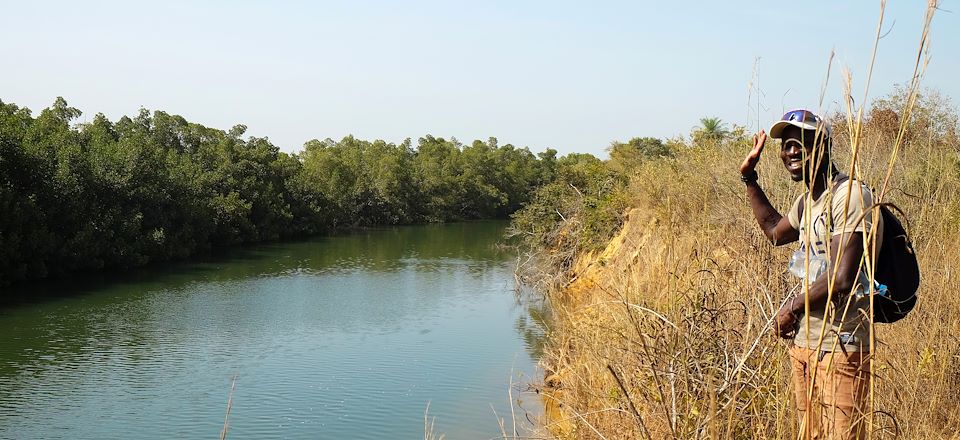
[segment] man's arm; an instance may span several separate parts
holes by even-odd
[[[778,246],[797,241],[799,237],[799,232],[792,226],[787,218],[783,216],[774,208],[758,183],[754,181],[746,183],[747,195],[754,215],[761,229],[766,237],[773,245]]]
[[[786,303],[777,314],[774,330],[779,336],[784,337],[793,330],[797,321],[797,315],[806,311],[805,303],[809,302],[810,309],[822,308],[826,303],[829,293],[829,284],[833,279],[833,299],[850,293],[856,283],[860,268],[860,263],[863,256],[863,232],[855,232],[836,235],[831,238],[831,264],[827,271],[816,279],[810,286],[806,294],[802,293]],[[843,253],[838,252],[842,245]]]
[[[754,215],[762,231],[771,243],[778,246],[796,241],[799,237],[799,233],[790,223],[788,219],[780,214],[773,206],[756,180],[746,182],[747,195]],[[741,176],[755,175],[755,168],[759,160],[767,135],[762,129],[754,138],[754,147],[744,160],[740,167]]]

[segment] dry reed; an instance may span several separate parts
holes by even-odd
[[[233,397],[235,392],[237,379],[238,376],[235,374],[232,379],[230,392],[228,398],[226,411],[224,421],[223,427],[221,431],[219,436],[220,440],[225,440],[226,438],[229,427],[229,418],[233,403]]]
[[[548,293],[554,312],[544,359],[549,371],[543,393],[550,417],[546,425],[559,438],[709,438],[790,439],[797,432],[785,343],[769,335],[770,322],[784,299],[798,288],[786,271],[789,248],[772,248],[757,228],[735,170],[750,146],[741,141],[691,147],[678,151],[676,158],[644,162],[636,170],[627,191],[631,211],[622,231],[601,254],[584,255],[572,271],[573,281]],[[960,297],[951,291],[959,282],[960,239],[960,152],[957,148],[957,111],[935,94],[922,95],[919,84],[927,58],[929,20],[937,5],[931,2],[919,52],[915,80],[891,99],[896,108],[892,119],[881,105],[872,110],[851,107],[835,119],[835,164],[874,187],[881,200],[897,204],[906,214],[923,276],[918,307],[900,323],[875,326],[871,437],[922,439],[960,438],[960,338]],[[784,211],[803,189],[791,183],[779,161],[768,151],[758,167],[761,183],[774,205]],[[847,95],[853,93],[847,73]]]

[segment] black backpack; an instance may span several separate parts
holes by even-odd
[[[875,280],[887,288],[887,295],[874,295],[874,306],[873,321],[877,323],[893,323],[903,318],[915,307],[917,300],[917,292],[920,282],[920,271],[916,255],[908,235],[900,220],[890,209],[891,208],[904,215],[900,209],[889,203],[880,203],[879,208],[884,226],[882,243],[875,266]],[[835,179],[833,191],[850,177],[842,174]],[[800,200],[798,216],[802,219],[805,197]]]

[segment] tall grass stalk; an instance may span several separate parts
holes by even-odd
[[[444,434],[437,434],[435,431],[435,423],[436,419],[435,417],[431,418],[429,415],[430,402],[428,402],[426,408],[424,412],[424,440],[442,440],[445,438]]]
[[[769,335],[771,321],[785,298],[799,291],[786,269],[789,249],[772,248],[759,233],[734,170],[750,147],[743,141],[683,147],[674,157],[644,162],[637,167],[623,196],[631,208],[622,229],[605,250],[588,253],[571,265],[572,280],[549,292],[554,317],[545,354],[548,375],[543,396],[552,416],[546,425],[560,438],[795,438],[801,430],[795,415],[785,344]],[[929,2],[913,79],[899,95],[898,119],[886,122],[866,105],[873,65],[871,60],[860,107],[852,105],[852,74],[844,72],[845,112],[832,118],[836,127],[833,161],[848,173],[873,187],[878,203],[893,203],[906,214],[923,275],[918,306],[904,321],[889,325],[871,326],[872,376],[870,398],[870,438],[940,439],[960,437],[960,341],[960,296],[953,295],[960,270],[960,151],[957,146],[956,109],[930,107],[919,86],[929,59],[929,27],[938,3]],[[762,184],[774,205],[784,211],[803,189],[790,183],[779,161],[767,154],[758,167]],[[867,234],[866,255],[876,255],[876,227]],[[881,3],[873,59],[878,50],[885,3]],[[563,223],[579,221],[568,216]]]
[[[219,436],[220,440],[225,440],[226,438],[229,426],[229,419],[230,413],[232,409],[232,401],[236,386],[237,376],[238,375],[234,375],[232,379],[231,389],[228,397],[227,406],[223,427],[221,431]]]

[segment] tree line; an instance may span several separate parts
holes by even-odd
[[[218,247],[324,233],[344,228],[507,217],[526,203],[536,188],[554,180],[563,167],[589,157],[559,158],[552,148],[535,155],[527,149],[498,144],[495,138],[464,145],[456,140],[426,135],[414,143],[409,139],[399,144],[346,137],[340,140],[310,140],[298,154],[284,153],[266,138],[244,136],[246,128],[240,124],[226,131],[207,127],[164,112],[141,110],[138,115],[113,121],[98,113],[90,122],[74,123],[82,113],[61,98],[34,118],[29,109],[0,101],[0,285],[79,271],[139,266],[152,262],[180,259]]]

